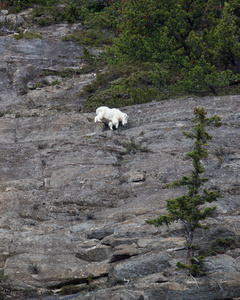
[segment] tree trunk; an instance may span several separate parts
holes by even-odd
[[[194,256],[194,251],[192,243],[193,241],[193,232],[191,231],[190,230],[187,234],[186,238],[187,244],[187,263],[191,265],[192,263],[192,259]]]

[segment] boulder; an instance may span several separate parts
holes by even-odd
[[[159,253],[155,253],[147,254],[135,257],[135,256],[128,259],[127,261],[123,261],[118,263],[112,267],[109,273],[109,281],[112,283],[125,279],[130,280],[134,278],[141,277],[151,274],[156,273],[167,268],[169,265],[168,260],[170,259],[166,253],[161,252]]]

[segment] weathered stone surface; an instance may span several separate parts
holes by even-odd
[[[82,295],[71,298],[71,299],[78,300],[103,300],[109,299],[116,300],[144,300],[146,299],[143,292],[131,290],[118,290],[108,289],[104,291],[100,291],[96,293],[90,293],[87,295]],[[62,299],[68,299],[67,297],[63,297]]]
[[[141,252],[141,250],[137,248],[137,246],[136,244],[132,244],[130,245],[120,245],[114,248],[114,252],[111,259],[110,258],[110,262],[114,262],[120,260],[128,258],[132,256],[139,255]]]
[[[186,300],[195,299],[199,300],[206,299],[221,299],[232,298],[236,297],[239,293],[239,285],[237,282],[239,279],[239,274],[234,274],[228,273],[224,275],[222,274],[216,274],[217,279],[209,277],[208,278],[193,280],[188,277],[176,278],[176,282],[156,283],[151,283],[146,293],[149,298],[155,300],[162,299],[182,299]],[[230,291],[225,290],[226,286],[226,280],[231,283],[233,289]],[[237,277],[234,276],[237,275]]]
[[[0,53],[1,55],[0,70],[1,99],[0,104],[0,110],[11,110],[16,111],[17,107],[22,107],[34,108],[43,105],[43,98],[45,101],[44,106],[48,106],[46,101],[52,98],[55,100],[55,106],[62,104],[62,110],[69,105],[76,108],[76,103],[74,105],[74,100],[79,100],[79,93],[84,85],[89,84],[96,75],[92,74],[86,75],[82,75],[80,80],[72,78],[65,79],[59,89],[55,86],[43,86],[39,92],[31,93],[24,99],[19,99],[19,88],[23,89],[25,94],[28,92],[27,87],[27,83],[31,79],[33,87],[37,81],[34,82],[35,74],[43,74],[44,71],[53,71],[60,72],[66,69],[81,69],[82,65],[81,61],[79,57],[82,53],[82,47],[74,44],[70,42],[58,41],[47,39],[24,39],[16,40],[11,36],[7,37],[0,37]],[[26,65],[31,65],[34,72],[26,72]],[[78,101],[77,109],[80,109],[81,105]],[[12,86],[12,79],[17,83]],[[72,102],[69,104],[71,98]],[[53,102],[51,105],[54,106]]]
[[[8,10],[6,10],[2,9],[4,10],[0,10],[0,15],[7,15],[8,14]]]
[[[123,280],[125,279],[130,280],[134,278],[145,276],[149,274],[156,273],[165,269],[169,266],[168,259],[169,259],[167,254],[161,252],[156,254],[152,253],[147,254],[136,257],[132,257],[126,261],[119,263],[112,267],[110,271],[109,276],[110,282],[115,282],[119,280]]]
[[[120,245],[129,245],[136,242],[139,239],[137,238],[117,238],[116,236],[112,235],[105,237],[101,242],[103,243],[101,244],[109,245],[113,247],[116,247]]]
[[[16,26],[17,29],[17,26],[23,25],[24,21],[23,17],[19,15],[12,14],[8,14],[6,10],[3,10],[1,11],[2,15],[0,15],[0,22],[4,24],[5,23],[10,23]]]
[[[114,227],[98,227],[100,228],[95,228],[91,230],[87,233],[87,237],[90,239],[96,239],[101,240],[105,237],[110,235],[113,234],[114,230]]]
[[[196,243],[200,242],[200,246],[209,245],[216,238],[235,236],[239,228],[238,207],[238,194],[231,192],[233,187],[238,187],[239,129],[234,127],[228,131],[228,122],[233,119],[232,112],[226,107],[233,106],[236,114],[239,109],[237,96],[213,98],[191,99],[178,102],[174,100],[125,108],[130,116],[130,127],[120,132],[97,131],[93,122],[94,114],[85,114],[74,111],[67,112],[46,110],[42,108],[35,109],[36,115],[26,107],[19,111],[19,118],[9,112],[0,118],[0,148],[1,180],[0,185],[1,213],[1,267],[12,282],[24,286],[29,285],[43,288],[49,286],[53,288],[72,282],[80,283],[86,281],[89,276],[93,278],[108,276],[108,282],[123,281],[124,285],[118,287],[118,291],[106,290],[102,295],[122,295],[138,277],[144,276],[146,283],[138,282],[129,295],[135,295],[137,291],[147,299],[153,299],[160,295],[165,299],[169,297],[183,297],[187,299],[194,295],[208,299],[219,297],[219,286],[213,281],[209,287],[207,281],[203,281],[199,292],[194,282],[186,287],[181,281],[173,280],[172,276],[176,276],[174,264],[179,260],[184,259],[184,251],[176,251],[183,248],[185,242],[180,224],[158,228],[145,224],[145,220],[165,212],[165,200],[176,195],[180,191],[164,189],[165,183],[177,178],[190,170],[189,162],[181,159],[191,145],[188,141],[179,137],[178,125],[184,123],[184,131],[190,128],[191,110],[195,105],[204,106],[211,111],[213,103],[222,110],[217,112],[223,117],[223,134],[220,129],[212,131],[213,139],[210,145],[209,161],[205,163],[207,176],[210,177],[209,186],[224,188],[224,197],[217,202],[217,217],[208,220],[210,231],[199,230],[196,236]],[[213,276],[224,288],[225,297],[238,296],[238,289],[236,283],[239,274],[238,249],[229,251],[225,261],[224,255],[218,255],[219,263],[209,257],[209,270],[216,266]],[[150,151],[133,154],[120,154],[124,158],[119,160],[119,153],[113,151],[116,141],[118,145],[130,137],[139,142],[143,129],[148,140]],[[223,161],[220,166],[215,152],[224,140],[225,147],[232,149],[230,154],[223,154]],[[145,180],[139,185],[133,185],[131,180],[125,180],[126,174],[136,174],[145,174]],[[168,272],[168,276],[157,281],[145,279],[150,273]],[[172,116],[172,106],[179,104],[178,115],[168,120],[168,114]],[[138,121],[139,116],[133,112],[140,108],[146,120]],[[225,272],[227,276],[221,279],[219,272]],[[98,299],[99,293],[95,292],[90,295]],[[152,251],[156,252],[161,254],[151,255]],[[157,262],[155,255],[161,256]]]
[[[27,92],[26,87],[27,89],[27,83],[31,80],[35,79],[37,77],[38,73],[38,71],[30,64],[27,65],[22,67],[17,70],[13,75],[13,85],[15,89],[16,89],[18,94],[26,94]]]
[[[207,272],[219,271],[226,272],[236,272],[237,270],[237,264],[235,261],[235,259],[228,255],[222,254],[224,255],[219,255],[211,257],[205,258],[204,261],[204,270],[205,268]]]
[[[128,177],[131,182],[138,182],[145,181],[145,172],[139,171],[140,170],[136,170],[132,173],[130,173]]]
[[[112,249],[113,248],[102,245],[98,246],[95,246],[86,250],[80,249],[80,251],[76,253],[76,257],[86,261],[93,262],[98,262],[108,260],[112,252]]]
[[[53,287],[73,281],[82,280],[91,277],[95,278],[96,277],[106,276],[108,273],[110,268],[109,264],[103,262],[91,263],[87,263],[69,254],[63,254],[55,255],[57,254],[47,252],[47,254],[39,253],[32,256],[26,253],[15,255],[8,259],[6,263],[4,275],[10,277],[17,287],[19,283],[23,282],[37,286]],[[20,261],[22,265],[18,265]]]

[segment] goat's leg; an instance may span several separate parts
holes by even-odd
[[[112,129],[113,131],[113,123],[110,121],[108,124],[108,125],[111,131]]]
[[[100,122],[101,122],[101,121],[97,115],[94,119],[94,121],[95,123]]]
[[[102,112],[98,113],[98,114],[95,118],[94,120],[96,124],[97,121],[98,122],[102,122],[103,116],[104,116],[104,112]]]
[[[115,127],[117,129],[119,125],[119,122],[117,117],[113,117],[112,119],[112,123]]]

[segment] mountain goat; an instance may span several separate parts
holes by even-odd
[[[128,121],[128,116],[127,114],[122,112],[118,109],[114,108],[111,109],[105,106],[100,106],[102,107],[97,108],[96,113],[97,115],[94,120],[96,124],[96,122],[104,122],[104,120],[108,121],[108,125],[111,130],[113,130],[113,126],[115,126],[116,130],[119,126],[119,123],[123,124],[121,125],[126,125]]]

